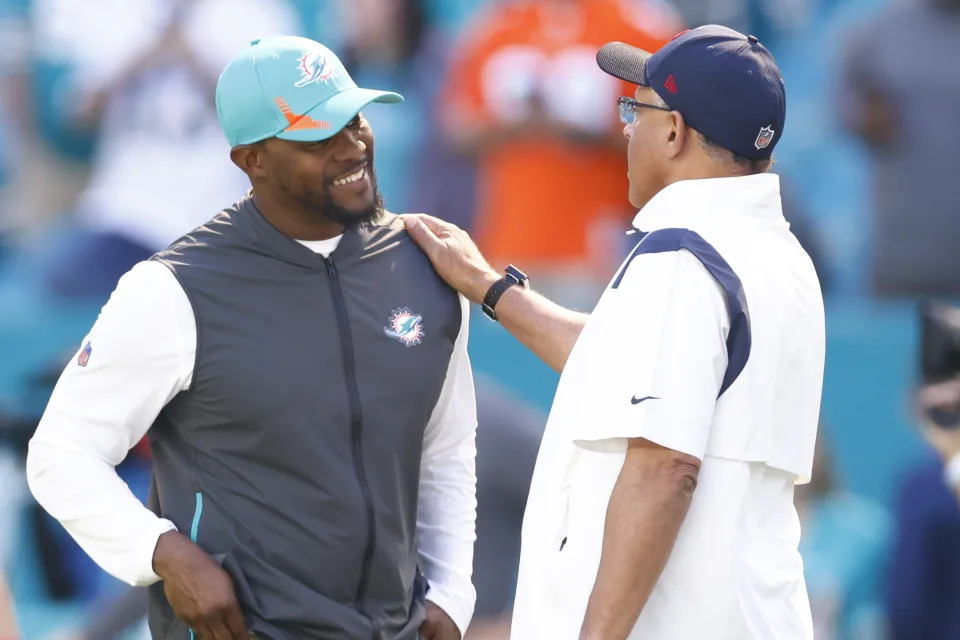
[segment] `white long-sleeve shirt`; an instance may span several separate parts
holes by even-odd
[[[159,580],[151,564],[158,537],[176,526],[151,512],[133,495],[114,469],[150,428],[160,411],[175,395],[191,387],[197,342],[194,314],[184,290],[168,268],[157,262],[141,262],[122,278],[78,352],[62,374],[31,443],[27,463],[29,487],[38,501],[104,570],[131,585],[146,586]],[[471,581],[475,524],[475,445],[476,411],[472,372],[467,352],[469,306],[461,296],[463,322],[449,364],[444,386],[424,433],[417,525],[423,573],[430,585],[427,597],[445,611],[464,633],[472,616],[476,595]],[[317,252],[328,256],[338,245],[339,239],[300,243]]]

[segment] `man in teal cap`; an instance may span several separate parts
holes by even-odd
[[[385,212],[373,172],[373,133],[360,111],[372,102],[401,102],[399,94],[356,87],[337,57],[321,44],[295,36],[257,39],[227,65],[218,82],[215,104],[235,164],[249,176],[253,188],[243,199],[125,275],[60,380],[31,445],[27,471],[35,497],[104,569],[132,585],[149,585],[151,636],[162,640],[266,638],[270,640],[459,640],[470,622],[476,597],[471,580],[475,514],[475,396],[467,351],[468,304],[438,276],[396,215]],[[113,469],[146,433],[150,440],[155,475],[149,511],[135,499]]]
[[[335,55],[323,45],[304,38],[284,37],[254,40],[250,47],[227,65],[217,85],[216,104],[221,125],[232,148],[231,159],[249,175],[254,186],[254,197],[261,210],[277,208],[299,210],[301,217],[285,215],[280,230],[293,238],[304,239],[305,226],[318,225],[316,213],[322,213],[327,223],[317,237],[326,235],[329,227],[368,219],[382,207],[372,166],[373,144],[372,132],[359,111],[372,102],[397,103],[404,99],[399,94],[357,87]],[[332,147],[335,137],[346,135],[345,130],[355,131],[359,141],[348,157],[326,155],[325,162],[316,162],[318,150]]]

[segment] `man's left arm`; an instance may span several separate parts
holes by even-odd
[[[477,421],[475,393],[472,372],[467,352],[469,316],[469,303],[461,295],[462,323],[450,361],[444,385],[425,432],[422,458],[417,529],[423,573],[429,584],[427,596],[427,618],[420,630],[424,640],[460,640],[472,618],[476,597],[472,580],[473,546],[475,539],[476,504],[475,439]]]
[[[597,441],[616,439],[626,442],[625,458],[607,505],[600,564],[581,629],[580,640],[625,640],[632,631],[665,567],[691,504],[709,435],[715,405],[728,362],[725,339],[731,325],[723,289],[694,256],[685,251],[637,256],[617,292],[625,300],[619,314],[605,327],[610,346],[605,370],[598,371],[592,383],[607,405],[604,416],[577,429],[573,443],[591,450]]]
[[[629,440],[625,462],[611,496],[607,511],[600,566],[581,633],[581,640],[603,640],[628,637],[667,561],[691,502],[701,461],[693,456],[666,448],[642,438]]]

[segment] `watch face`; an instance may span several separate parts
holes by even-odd
[[[526,286],[529,280],[526,274],[514,266],[510,264],[506,269],[506,275],[512,278],[519,284],[522,286]]]

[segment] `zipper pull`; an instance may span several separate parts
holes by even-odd
[[[332,258],[328,256],[322,256],[323,261],[326,266],[328,274],[332,277],[337,275],[337,270]]]

